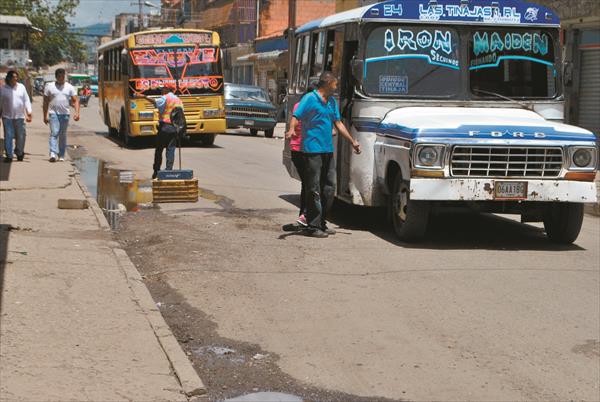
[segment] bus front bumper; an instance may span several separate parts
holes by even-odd
[[[544,180],[510,179],[506,180],[484,179],[469,179],[415,178],[411,178],[410,183],[410,198],[414,200],[447,201],[488,201],[507,200],[507,198],[498,197],[496,191],[496,182],[526,182],[526,195],[513,200],[543,202],[559,202],[592,203],[597,202],[597,192],[595,183],[591,182],[564,180]]]
[[[226,121],[223,117],[219,119],[203,119],[187,120],[187,135],[194,136],[194,135],[211,134],[216,134],[225,133],[226,129]],[[148,120],[150,121],[135,121],[131,122],[131,129],[130,136],[151,136],[157,134],[158,126],[158,122]]]

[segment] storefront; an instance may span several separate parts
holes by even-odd
[[[283,102],[286,94],[288,71],[287,42],[283,36],[278,36],[270,38],[258,38],[255,43],[256,52],[238,58],[237,63],[252,63],[254,72],[254,80],[255,84],[265,89],[269,94],[274,104],[279,107]]]
[[[577,48],[579,64],[579,95],[577,101],[577,124],[592,131],[598,136],[600,135],[600,28],[584,28],[579,30]]]

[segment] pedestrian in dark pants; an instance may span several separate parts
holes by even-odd
[[[177,130],[171,121],[171,113],[175,108],[179,107],[183,109],[183,102],[167,87],[162,85],[161,90],[162,96],[156,99],[146,96],[144,97],[155,105],[159,111],[159,125],[158,129],[153,168],[153,178],[154,180],[157,176],[162,164],[162,153],[166,147],[166,169],[172,171],[175,157],[175,149],[177,145]]]
[[[294,134],[290,139],[291,159],[300,178],[301,184],[301,192],[300,196],[301,202],[297,224],[303,227],[307,227],[306,214],[306,193],[305,189],[306,185],[305,180],[305,164],[304,155],[301,148],[302,136],[302,125],[299,121],[295,129]],[[293,112],[296,111],[302,99],[314,91],[315,87],[311,84],[308,89],[303,95],[299,102],[294,105]]]
[[[356,153],[360,153],[360,145],[351,135],[341,121],[338,105],[333,96],[337,89],[338,80],[332,72],[325,72],[320,76],[317,89],[303,98],[293,115],[286,137],[291,139],[300,121],[302,125],[302,151],[304,155],[305,166],[306,216],[308,226],[307,235],[322,238],[335,233],[333,229],[327,227],[326,219],[327,213],[332,203],[335,192],[336,174],[333,152],[332,130],[334,126],[340,133],[344,137],[350,141]]]

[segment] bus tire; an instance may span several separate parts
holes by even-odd
[[[389,217],[393,230],[400,240],[407,242],[414,242],[422,240],[425,236],[430,213],[430,204],[425,201],[418,201],[410,200],[410,188],[408,183],[402,179],[402,174],[398,171],[393,179],[388,200],[388,209]]]
[[[111,126],[109,113],[107,104],[106,106],[105,104],[104,111],[104,122],[108,129],[108,136],[114,138],[118,136],[119,134],[119,130],[114,128]]]
[[[274,133],[274,129],[268,129],[270,130],[265,130],[264,134],[266,138],[273,138]]]
[[[257,136],[258,134],[258,129],[250,129],[250,134],[253,136]]]
[[[208,147],[213,145],[215,140],[216,134],[205,134],[200,137],[200,140],[203,146]]]
[[[543,219],[544,227],[548,238],[553,242],[561,244],[572,244],[577,238],[580,232],[582,226],[584,214],[584,205],[580,203],[560,203],[556,202],[549,205]]]
[[[128,148],[132,147],[134,142],[134,137],[130,136],[127,128],[126,120],[124,114],[124,112],[122,112],[119,128],[119,134],[122,139],[124,144],[126,148]]]

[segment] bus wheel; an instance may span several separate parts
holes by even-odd
[[[129,135],[126,122],[124,115],[125,114],[122,114],[120,123],[119,134],[123,141],[124,145],[128,148],[132,146],[134,141],[133,137]]]
[[[104,120],[105,124],[108,128],[108,133],[109,137],[113,137],[114,138],[118,136],[119,132],[119,130],[112,127],[110,121],[108,107],[109,106],[105,105],[104,112]]]
[[[550,240],[556,243],[567,244],[573,243],[577,238],[580,232],[584,215],[584,205],[580,203],[560,203],[556,202],[549,205],[543,220],[545,230],[547,235]]]
[[[257,136],[258,134],[258,129],[250,129],[250,132],[252,136]]]
[[[428,202],[410,200],[410,189],[408,184],[403,180],[400,171],[394,177],[388,203],[388,210],[393,230],[400,239],[407,242],[412,242],[422,240],[425,235],[429,218],[430,206]]]
[[[216,134],[205,134],[200,137],[200,138],[202,145],[207,147],[213,145],[215,140]]]
[[[265,130],[264,134],[266,138],[273,138],[274,133],[274,129],[268,129],[270,130]]]

